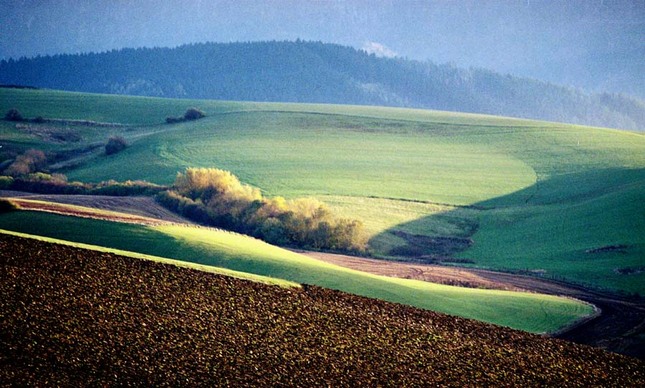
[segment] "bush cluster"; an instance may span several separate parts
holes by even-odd
[[[0,190],[5,190],[10,189],[14,181],[14,178],[9,176],[0,176]]]
[[[109,138],[107,143],[105,146],[105,151],[106,155],[111,155],[119,152],[125,149],[128,145],[126,141],[123,137],[119,136],[114,136]]]
[[[182,117],[167,117],[165,121],[169,124],[180,123],[180,122],[189,121],[200,119],[206,116],[205,113],[197,108],[189,108]]]
[[[25,121],[25,119],[20,112],[16,108],[12,108],[6,113],[4,118],[8,121],[16,121],[20,122],[21,121]]]
[[[8,121],[21,122],[27,122],[40,124],[47,123],[52,123],[64,126],[84,126],[107,127],[111,128],[128,126],[123,124],[117,123],[92,121],[94,120],[74,119],[46,118],[42,116],[37,116],[31,119],[23,116],[19,110],[15,108],[12,108],[5,114],[4,119]]]
[[[360,221],[335,217],[325,204],[313,198],[306,198],[287,200],[281,197],[271,198],[264,198],[258,189],[241,183],[237,177],[227,171],[217,169],[195,168],[187,168],[184,173],[178,173],[173,189],[159,195],[158,199],[160,203],[186,217],[198,222],[244,233],[278,245],[349,252],[363,252],[366,248],[366,240],[363,233],[363,226]]]
[[[29,149],[22,154],[17,156],[13,162],[4,170],[4,174],[6,175],[15,177],[29,174],[41,170],[47,166],[47,158],[43,151],[33,149]]]
[[[15,108],[12,108],[5,114],[4,119],[8,121],[21,122],[22,122],[45,123],[47,120],[41,116],[37,116],[37,117],[33,119],[29,119],[23,116],[19,110]]]

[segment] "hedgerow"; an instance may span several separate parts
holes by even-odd
[[[141,195],[154,196],[168,188],[144,181],[131,181],[119,182],[112,180],[105,181],[97,183],[69,182],[64,174],[53,174],[38,172],[13,178],[9,176],[0,176],[0,189],[22,191],[45,194],[61,194],[94,195],[128,196]]]
[[[211,168],[187,168],[184,173],[178,173],[172,190],[159,194],[158,201],[164,206],[182,215],[195,221],[247,234],[275,244],[308,248],[349,252],[363,252],[366,248],[366,241],[361,221],[336,217],[325,204],[313,198],[301,198],[293,200],[287,200],[281,197],[265,198],[258,189],[241,183],[237,177],[227,171]]]
[[[204,112],[197,108],[189,108],[182,117],[173,117],[171,116],[166,118],[166,123],[170,124],[179,123],[186,121],[191,121],[200,119],[206,117]]]

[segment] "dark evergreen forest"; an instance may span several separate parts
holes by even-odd
[[[110,52],[47,56],[0,61],[0,84],[15,85],[88,92],[185,98],[378,105],[422,108],[490,114],[630,129],[645,130],[645,101],[625,95],[605,93],[597,94],[535,80],[505,75],[482,69],[467,69],[397,58],[381,58],[350,47],[324,43],[296,41],[291,42],[217,43],[190,44],[174,48],[147,48],[114,50]]]

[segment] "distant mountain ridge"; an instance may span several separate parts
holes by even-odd
[[[645,130],[645,101],[625,95],[605,93],[595,94],[536,80],[505,75],[482,69],[467,69],[397,58],[383,58],[349,47],[318,42],[275,42],[202,43],[170,48],[152,48],[124,49],[107,52],[14,59],[0,61],[0,84],[22,85],[74,91],[166,97],[259,101],[328,103],[396,106],[480,113],[628,129]]]

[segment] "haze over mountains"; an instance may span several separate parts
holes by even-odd
[[[0,84],[20,85],[87,92],[169,97],[261,101],[302,102],[377,105],[411,107],[490,114],[638,130],[645,130],[645,102],[637,98],[611,93],[593,93],[527,78],[505,75],[482,69],[465,69],[450,65],[379,56],[345,46],[298,40],[294,42],[206,43],[185,45],[174,48],[123,49],[100,53],[49,56],[0,61]]]
[[[10,0],[0,2],[0,59],[105,51],[130,47],[170,47],[199,42],[237,42],[287,40],[321,41],[370,50],[382,55],[397,56],[442,64],[451,63],[463,68],[474,67],[576,87],[595,92],[618,92],[645,98],[645,0],[520,0],[510,1],[488,0],[352,0],[318,1],[282,0],[261,1],[251,0],[139,0],[135,2],[106,0],[24,1]]]

